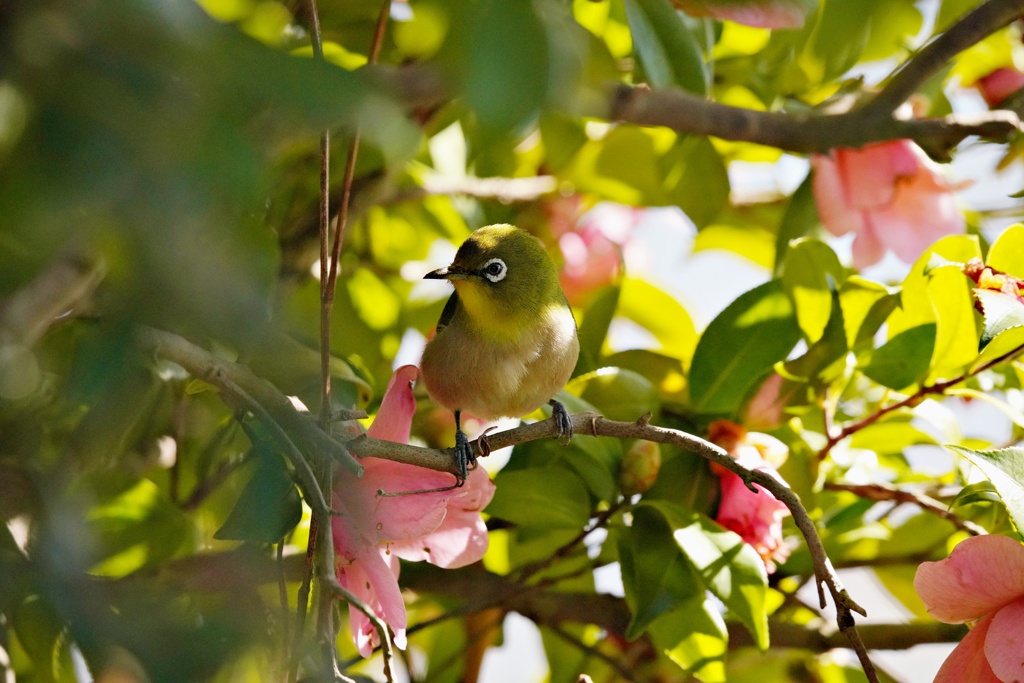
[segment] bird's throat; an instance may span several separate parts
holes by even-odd
[[[528,321],[517,315],[514,307],[504,305],[476,283],[463,281],[456,284],[458,296],[471,327],[482,337],[499,342],[510,342],[518,340],[523,334],[525,325]]]

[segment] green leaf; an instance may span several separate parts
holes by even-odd
[[[660,352],[686,362],[690,359],[697,344],[697,334],[690,315],[677,299],[643,280],[628,277],[623,283],[617,313],[637,323],[653,335],[661,346]]]
[[[1018,532],[1024,531],[1024,448],[1016,447],[990,451],[980,451],[953,445],[946,445],[948,449],[963,456],[980,469],[992,483],[1006,507],[1012,521]]]
[[[735,412],[749,389],[776,362],[785,358],[799,339],[799,328],[796,323],[791,302],[783,290],[781,280],[772,280],[740,296],[712,321],[701,337],[694,353],[689,379],[690,398],[694,409],[699,412],[717,414]]]
[[[473,12],[460,37],[464,41],[465,53],[460,62],[464,69],[464,87],[467,102],[477,117],[477,124],[485,138],[496,138],[506,134],[538,114],[546,96],[549,79],[549,46],[545,25],[537,15],[532,2],[507,2],[503,0],[484,0],[474,6]]]
[[[903,449],[913,445],[926,444],[937,445],[936,439],[914,426],[908,418],[893,418],[883,422],[877,422],[855,433],[851,439],[850,448],[871,450],[881,454],[901,453]]]
[[[912,38],[919,33],[923,22],[922,14],[915,5],[913,0],[886,0],[877,4],[871,14],[869,38],[861,56],[862,61],[873,61],[887,58],[904,51]]]
[[[776,276],[781,275],[784,262],[791,244],[796,240],[807,235],[820,226],[820,222],[813,194],[812,177],[809,173],[789,199],[778,230],[776,245],[774,272]]]
[[[691,672],[694,676],[705,683],[717,683],[726,681],[724,661],[728,646],[728,631],[717,606],[701,595],[684,602],[676,609],[660,617],[651,624],[649,631],[656,646],[685,671]]]
[[[840,302],[843,312],[848,345],[852,350],[867,344],[872,344],[877,331],[899,303],[899,297],[891,292],[883,285],[853,275],[846,280],[840,289]]]
[[[680,16],[667,0],[624,0],[635,51],[651,86],[658,88],[676,86],[699,95],[706,95],[708,88],[708,77],[699,45],[684,24]]]
[[[943,238],[934,244],[920,257],[904,280],[900,295],[900,307],[887,318],[889,339],[908,329],[927,323],[936,323],[937,329],[928,379],[935,381],[960,375],[965,367],[976,359],[978,334],[975,311],[968,280],[956,268],[940,268],[926,271],[935,253],[948,261],[963,263],[981,255],[977,236],[955,235]]]
[[[762,650],[768,648],[769,640],[766,605],[767,587],[767,576],[763,562],[754,549],[733,532],[723,528],[703,515],[668,501],[644,501],[639,508],[649,507],[662,515],[672,530],[672,535],[681,551],[707,588],[737,616],[751,634],[755,642]]]
[[[701,251],[717,249],[731,252],[765,268],[771,268],[775,258],[775,240],[772,234],[767,231],[754,227],[743,227],[715,224],[702,229],[697,234],[692,251],[696,253]]]
[[[903,331],[871,354],[868,364],[860,369],[867,376],[881,385],[897,390],[903,389],[923,379],[927,373],[936,339],[936,324],[930,323]]]
[[[819,387],[823,382],[829,382],[835,379],[845,371],[846,365],[847,346],[844,325],[844,318],[838,292],[830,292],[832,301],[828,322],[819,339],[812,344],[805,354],[784,364],[784,374],[790,379],[799,382],[809,382]]]
[[[486,510],[487,514],[524,527],[558,528],[581,529],[588,519],[590,511],[588,491],[579,477],[560,467],[534,467],[527,469],[500,472],[496,479],[496,489],[494,497]]]
[[[693,569],[686,563],[672,539],[671,530],[663,517],[650,508],[639,508],[634,512],[632,526],[620,528],[618,535],[619,558],[626,600],[633,615],[625,635],[631,640],[640,636],[655,619],[696,597],[703,598],[703,588]]]
[[[992,484],[990,480],[984,480],[964,487],[949,504],[950,510],[963,506],[980,503],[985,504],[997,503],[1002,506],[1003,504],[1002,500]]]
[[[879,0],[859,0],[855,2],[848,2],[841,0],[826,0],[823,4],[811,44],[811,55],[817,60],[816,67],[822,70],[822,78],[830,79],[843,73],[856,64],[864,50],[871,32],[871,18]]]
[[[643,349],[633,349],[613,354],[606,359],[608,365],[630,370],[643,376],[654,385],[661,400],[681,403],[685,401],[686,374],[683,363],[680,359]]]
[[[605,287],[598,291],[584,313],[578,334],[580,345],[580,367],[585,371],[593,371],[599,367],[602,354],[602,348],[607,336],[608,330],[619,303],[621,288],[615,285]]]
[[[984,313],[984,327],[979,343],[979,351],[984,350],[986,346],[1002,333],[1012,329],[1024,326],[1024,304],[1015,296],[1003,292],[984,289],[975,289],[974,293],[981,305]]]
[[[658,158],[658,169],[667,197],[667,202],[678,206],[694,223],[698,228],[702,228],[715,219],[729,203],[730,184],[727,169],[721,154],[707,137],[695,136],[684,136],[677,139],[669,150]],[[748,233],[747,240],[752,239]]]
[[[833,302],[832,290],[842,284],[845,274],[837,256],[827,244],[815,239],[801,238],[790,243],[785,259],[782,278],[783,287],[794,303],[798,323],[808,342],[813,343],[820,339],[830,318]]]
[[[985,262],[988,267],[1020,277],[1024,275],[1024,224],[1018,223],[1007,228],[1000,234],[989,250]]]
[[[237,540],[258,543],[276,543],[295,527],[301,519],[302,513],[300,496],[281,458],[270,455],[259,457],[251,478],[239,497],[227,520],[214,534],[214,538],[221,540]]]
[[[610,419],[632,421],[649,412],[654,413],[659,406],[657,393],[650,381],[637,373],[617,367],[604,367],[590,373],[576,377],[566,386],[565,391],[582,399],[595,407],[603,415]]]

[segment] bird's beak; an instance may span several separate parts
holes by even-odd
[[[464,279],[467,274],[463,269],[453,264],[447,267],[438,269],[430,272],[425,275],[423,279],[446,279],[450,280],[457,279]]]

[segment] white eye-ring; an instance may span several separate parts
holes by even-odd
[[[493,258],[486,262],[482,269],[483,276],[493,283],[503,280],[507,273],[507,267],[503,260],[497,258]]]

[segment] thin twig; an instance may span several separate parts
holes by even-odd
[[[891,114],[936,73],[945,68],[953,57],[1024,15],[1024,7],[1019,0],[988,0],[961,17],[943,33],[917,52],[898,69],[879,93],[862,108],[866,113]]]
[[[325,499],[310,465],[292,440],[262,406],[250,397],[241,388],[228,384],[235,397],[240,398],[248,409],[270,429],[271,435],[291,462],[304,490],[304,498],[323,532],[320,544],[324,557],[332,558],[330,562],[319,562],[319,580],[321,585],[329,588],[328,594],[343,599],[357,608],[370,620],[377,630],[380,638],[387,681],[392,681],[390,666],[392,654],[388,627],[371,608],[338,583],[333,573],[333,537],[330,531],[332,512]]]
[[[845,426],[838,432],[834,434],[828,434],[826,443],[817,453],[818,460],[824,460],[835,446],[846,438],[875,423],[885,416],[904,408],[911,408],[918,405],[929,396],[942,394],[948,389],[968,380],[984,371],[992,368],[1014,357],[1024,351],[1024,343],[982,365],[971,369],[954,378],[940,382],[919,387],[914,393],[899,401],[880,408],[866,417]]]
[[[948,521],[961,530],[972,535],[984,535],[988,532],[982,527],[970,521],[961,519],[939,501],[924,494],[879,484],[870,484],[862,485],[833,482],[826,482],[823,488],[836,491],[848,491],[860,497],[878,501],[890,501],[915,505],[925,511]]]

